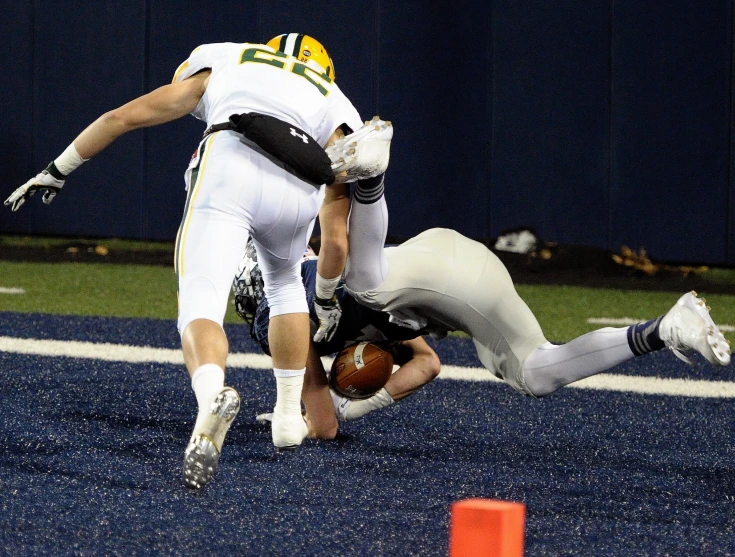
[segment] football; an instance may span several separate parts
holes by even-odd
[[[330,386],[341,395],[353,399],[364,399],[370,397],[384,386],[392,374],[393,366],[393,358],[391,353],[372,343],[363,342],[345,348],[336,356],[331,369],[329,379]]]

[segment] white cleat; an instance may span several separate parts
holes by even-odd
[[[308,432],[308,427],[301,413],[295,414],[287,414],[280,412],[275,408],[271,416],[272,440],[277,452],[292,451],[296,451],[307,436]]]
[[[271,412],[267,412],[269,413],[265,413],[257,414],[255,419],[258,424],[263,425],[270,425],[272,421],[273,413]]]
[[[193,435],[185,451],[182,473],[184,484],[188,487],[195,489],[201,489],[210,481],[217,469],[222,447],[227,431],[237,415],[240,407],[240,399],[238,393],[230,387],[225,387],[214,399],[210,408],[210,413],[204,423]]]
[[[393,128],[392,123],[381,120],[378,116],[374,116],[372,120],[365,123],[363,127],[348,135],[329,144],[326,151],[332,162],[332,168],[337,178],[335,183],[344,183],[362,179],[373,178],[385,172],[388,166],[390,151],[390,144],[393,134]]]
[[[684,361],[691,364],[692,360],[682,353],[697,351],[711,363],[720,366],[725,366],[730,363],[731,355],[729,343],[711,318],[708,307],[703,299],[698,298],[696,292],[692,291],[682,296],[673,307],[662,319],[659,326],[659,334],[667,348],[671,349],[675,355]]]

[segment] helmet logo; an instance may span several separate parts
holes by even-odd
[[[303,55],[309,57],[307,56],[311,56],[311,52],[307,49],[304,49],[303,51]]]

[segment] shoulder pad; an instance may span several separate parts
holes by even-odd
[[[229,52],[234,43],[214,43],[201,45],[194,49],[189,56],[177,69],[173,77],[172,83],[180,82],[203,70],[212,68],[216,60]]]

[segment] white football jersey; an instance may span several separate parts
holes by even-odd
[[[216,43],[202,45],[195,49],[186,61],[181,64],[174,75],[173,82],[179,82],[205,69],[212,69],[207,88],[198,106],[191,114],[210,125],[227,122],[231,115],[249,112],[256,112],[275,117],[294,125],[309,133],[320,145],[325,146],[332,133],[342,124],[347,124],[354,132],[364,124],[358,112],[339,88],[336,83],[313,67],[301,62],[296,58],[285,54],[265,45],[245,43]]]

